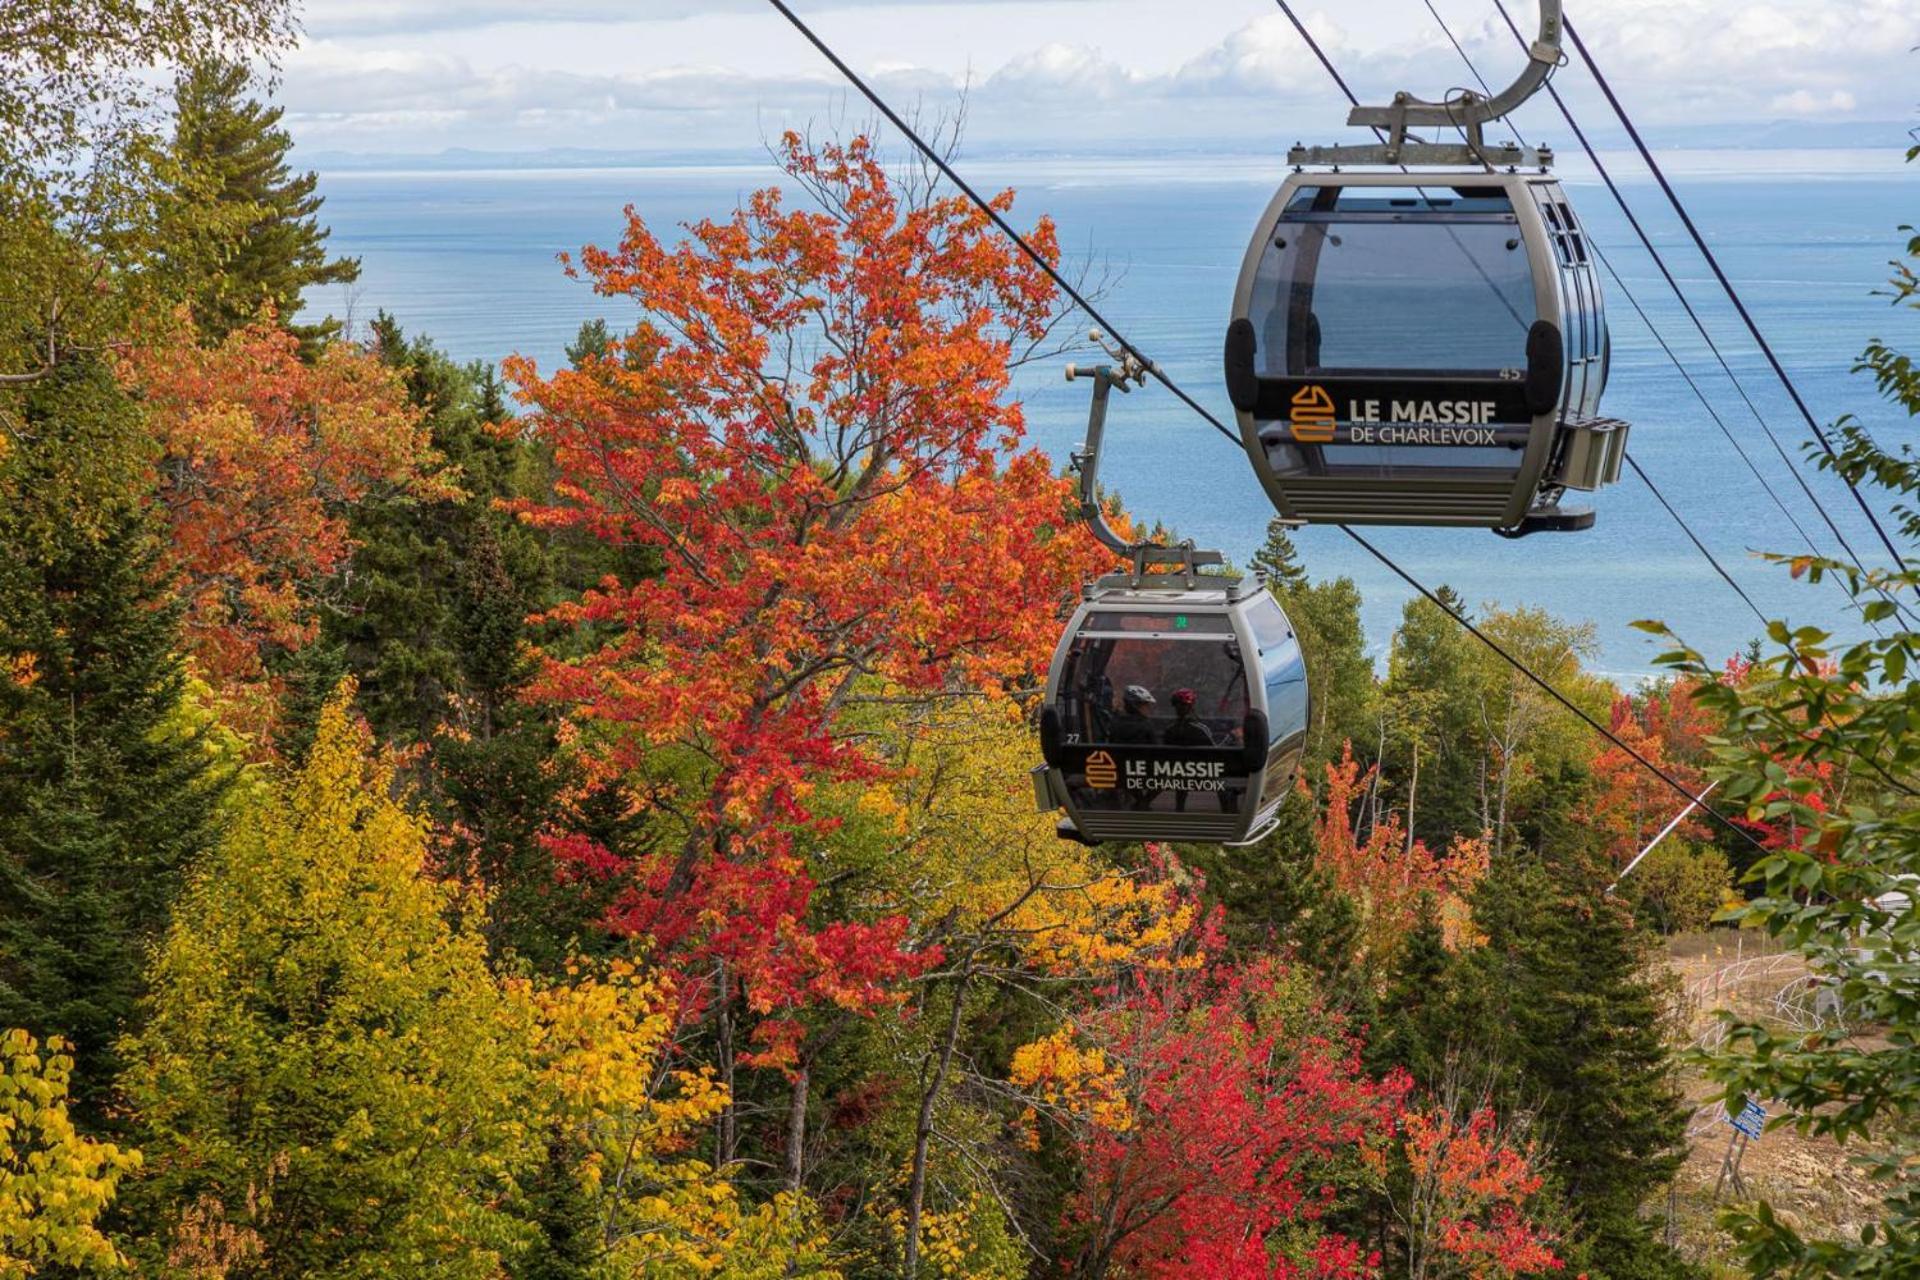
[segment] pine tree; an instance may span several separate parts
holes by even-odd
[[[1277,518],[1269,524],[1267,540],[1253,556],[1250,567],[1281,604],[1297,632],[1313,693],[1312,721],[1301,766],[1310,786],[1317,786],[1325,764],[1339,757],[1343,744],[1352,742],[1359,757],[1371,758],[1377,686],[1373,664],[1366,652],[1359,591],[1349,577],[1313,583],[1301,561],[1284,521]]]
[[[1374,1033],[1367,1043],[1367,1063],[1379,1074],[1395,1066],[1407,1070],[1420,1085],[1436,1086],[1450,1050],[1466,1047],[1454,1042],[1469,1030],[1456,1025],[1448,1007],[1446,978],[1453,959],[1445,945],[1437,902],[1429,895],[1422,897],[1417,923],[1397,956],[1380,1003]]]
[[[1580,1229],[1579,1265],[1617,1279],[1686,1275],[1686,1269],[1638,1213],[1643,1202],[1670,1182],[1684,1157],[1685,1115],[1663,1033],[1666,1003],[1648,962],[1651,942],[1622,904],[1600,892],[1604,882],[1592,863],[1513,856],[1483,881],[1474,899],[1474,922],[1488,937],[1485,945],[1460,954],[1448,982],[1452,1015],[1441,1024],[1458,1044],[1470,1044],[1502,1073],[1506,1107],[1535,1110],[1551,1140],[1554,1184]]]
[[[191,282],[189,300],[201,332],[216,340],[255,318],[266,303],[310,349],[337,334],[339,322],[331,318],[313,325],[290,322],[302,305],[302,292],[310,286],[351,282],[359,276],[359,260],[328,257],[325,243],[330,232],[316,221],[324,199],[316,193],[316,173],[293,174],[287,161],[292,139],[280,125],[283,109],[251,98],[252,74],[244,64],[216,60],[199,63],[181,75],[175,86],[176,116],[172,158],[178,174],[165,209],[170,265]]]
[[[1290,525],[1283,518],[1275,517],[1268,525],[1266,541],[1250,560],[1250,567],[1255,576],[1277,596],[1292,593],[1305,587],[1309,580],[1288,530]]]
[[[612,558],[594,548],[571,560],[573,550],[499,512],[497,501],[526,495],[541,483],[540,458],[528,442],[490,429],[509,415],[491,367],[456,364],[425,337],[409,337],[395,318],[382,312],[371,325],[374,346],[384,361],[403,373],[412,401],[425,411],[435,448],[460,470],[465,499],[431,503],[397,500],[368,503],[355,513],[352,532],[359,547],[343,605],[325,618],[323,641],[298,657],[295,683],[308,691],[290,721],[307,726],[339,676],[350,673],[359,685],[358,707],[383,742],[428,748],[418,774],[423,799],[451,835],[449,854],[455,864],[479,874],[495,894],[487,935],[497,953],[512,952],[546,970],[562,963],[604,904],[603,885],[562,881],[545,838],[566,801],[596,809],[603,797],[574,798],[579,783],[559,742],[557,715],[523,697],[533,673],[527,617],[552,598],[556,576],[578,572],[566,585],[578,589],[610,569]],[[573,813],[568,825],[608,836],[626,819],[622,803],[607,817]]]
[[[360,707],[382,740],[405,744],[428,741],[469,689],[463,666],[476,658],[461,651],[468,639],[491,647],[493,661],[516,662],[525,616],[543,603],[548,591],[545,551],[539,537],[494,508],[496,500],[520,496],[531,481],[534,460],[524,442],[496,435],[489,427],[506,416],[504,405],[489,397],[489,370],[482,365],[457,365],[426,338],[409,338],[394,318],[382,312],[371,325],[374,346],[383,361],[403,374],[411,401],[425,412],[434,448],[459,470],[464,499],[422,503],[402,496],[363,504],[353,515],[351,529],[358,548],[341,606],[324,620],[325,642],[341,648],[344,665],[360,684]],[[483,605],[504,621],[504,628],[482,637],[463,632],[468,583],[477,555],[490,561]]]
[[[163,928],[183,873],[215,840],[220,790],[207,745],[183,714],[185,676],[177,653],[179,614],[159,579],[154,525],[136,498],[122,496],[87,514],[47,507],[73,496],[43,474],[63,450],[102,424],[83,421],[92,411],[133,412],[103,389],[104,371],[79,369],[36,391],[29,411],[35,447],[16,456],[0,490],[0,1024],[70,1041],[77,1061],[74,1092],[79,1115],[97,1124],[115,1064],[114,1047],[139,995],[144,950]]]

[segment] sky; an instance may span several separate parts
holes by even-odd
[[[868,115],[831,68],[765,0],[307,0],[303,43],[283,59],[278,97],[303,149],[384,154],[569,149],[676,152],[749,151],[786,128],[861,123]],[[895,103],[941,116],[965,99],[969,146],[1117,152],[1209,145],[1224,150],[1342,139],[1345,105],[1273,0],[790,0],[826,41]],[[1729,143],[1769,122],[1911,122],[1920,94],[1920,0],[1582,0],[1567,11],[1638,120],[1649,127],[1724,126]],[[1296,0],[1294,6],[1365,101],[1386,101],[1397,88],[1435,98],[1466,76],[1423,0]],[[1487,78],[1499,88],[1518,71],[1522,57],[1489,0],[1431,0]],[[1597,97],[1579,67],[1559,79],[1576,104]],[[1530,0],[1505,0],[1529,33],[1538,17]]]

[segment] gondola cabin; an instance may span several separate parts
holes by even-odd
[[[1559,508],[1565,490],[1592,490],[1618,479],[1627,425],[1599,416],[1611,348],[1591,247],[1559,183],[1545,173],[1417,170],[1409,172],[1297,172],[1288,178],[1260,221],[1239,277],[1225,350],[1227,383],[1246,449],[1280,514],[1306,522],[1487,527],[1509,533],[1587,527],[1592,514]]]
[[[1145,840],[1248,843],[1269,832],[1299,766],[1309,715],[1308,679],[1295,631],[1275,599],[1254,581],[1218,575],[1116,576],[1089,586],[1053,657],[1041,717],[1041,745],[1045,764],[1034,771],[1036,799],[1042,811],[1065,809],[1060,835],[1092,843]]]

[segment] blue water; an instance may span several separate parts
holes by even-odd
[[[617,239],[627,203],[658,227],[731,210],[743,194],[771,180],[767,168],[742,167],[494,172],[332,172],[321,179],[334,250],[363,259],[361,282],[315,296],[314,306],[363,322],[382,307],[462,360],[525,353],[550,368],[586,317],[630,324],[634,310],[562,275],[555,254]],[[1920,208],[1920,176],[1889,153],[1705,153],[1675,158],[1674,174],[1691,211],[1822,423],[1852,412],[1889,444],[1912,440],[1914,423],[1887,407],[1849,367],[1870,338],[1883,337],[1920,351],[1920,317],[1874,297]],[[1252,224],[1283,174],[1271,157],[1129,162],[977,158],[962,165],[980,186],[1018,186],[1021,224],[1043,210],[1057,219],[1066,252],[1110,277],[1101,310],[1199,401],[1230,423],[1218,359],[1231,290]],[[1627,624],[1660,617],[1707,655],[1732,654],[1759,630],[1752,615],[1632,475],[1597,496],[1600,524],[1590,533],[1505,541],[1485,532],[1381,529],[1374,541],[1427,584],[1448,583],[1473,604],[1528,604],[1595,627],[1598,667],[1622,676],[1650,671],[1655,642]],[[1796,584],[1752,553],[1806,547],[1615,288],[1608,294],[1616,351],[1606,410],[1633,423],[1632,454],[1768,616],[1849,631],[1838,590]],[[1136,512],[1245,562],[1272,513],[1241,452],[1157,387],[1116,402],[1102,478]],[[1564,174],[1591,231],[1782,501],[1824,551],[1836,543],[1596,182],[1575,167]],[[1870,559],[1875,539],[1843,486],[1799,461],[1807,431],[1651,184],[1640,178],[1625,188],[1768,424],[1851,545]],[[1369,642],[1382,652],[1410,590],[1336,530],[1314,527],[1295,539],[1316,576],[1351,575],[1363,589]],[[1066,385],[1052,366],[1025,370],[1018,382],[1035,442],[1062,459],[1084,434],[1085,384]]]

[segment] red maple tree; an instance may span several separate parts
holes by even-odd
[[[1335,1184],[1350,1185],[1362,1168],[1379,1165],[1409,1083],[1403,1075],[1371,1081],[1359,1063],[1359,1044],[1337,1017],[1318,1008],[1304,980],[1269,959],[1243,965],[1134,974],[1103,1007],[1077,1021],[1077,1036],[1092,1048],[1048,1055],[1043,1065],[1079,1079],[1051,1080],[1029,1073],[1048,1095],[1068,1101],[1056,1108],[1083,1168],[1080,1183],[1067,1211],[1066,1228],[1082,1240],[1071,1268],[1074,1275],[1266,1280],[1372,1275],[1379,1260],[1356,1242],[1318,1224],[1336,1205]]]
[[[760,1061],[793,1067],[802,1008],[870,1008],[929,959],[911,953],[899,917],[808,924],[816,882],[797,835],[825,827],[810,800],[822,785],[878,780],[891,769],[845,722],[865,698],[909,699],[962,687],[1031,682],[1054,643],[1059,606],[1102,561],[1098,547],[1070,524],[1068,490],[1043,454],[1022,447],[1023,412],[1008,394],[1011,369],[1047,348],[1060,316],[1052,283],[964,199],[889,178],[867,138],[815,147],[792,133],[782,143],[785,172],[807,199],[762,189],[729,218],[692,223],[677,244],[663,239],[631,208],[617,248],[587,248],[569,269],[639,308],[641,320],[604,355],[546,375],[522,357],[505,366],[530,412],[521,425],[551,450],[557,474],[553,500],[519,504],[522,519],[657,553],[657,575],[607,581],[548,615],[587,642],[579,655],[547,659],[537,693],[570,706],[586,750],[671,836],[642,849],[607,850],[577,836],[556,836],[554,848],[569,864],[620,883],[609,926],[647,937],[684,973],[724,965],[724,984],[682,983],[682,991],[740,998],[759,1019]],[[1056,255],[1053,228],[1042,220],[1029,237],[1044,255]]]

